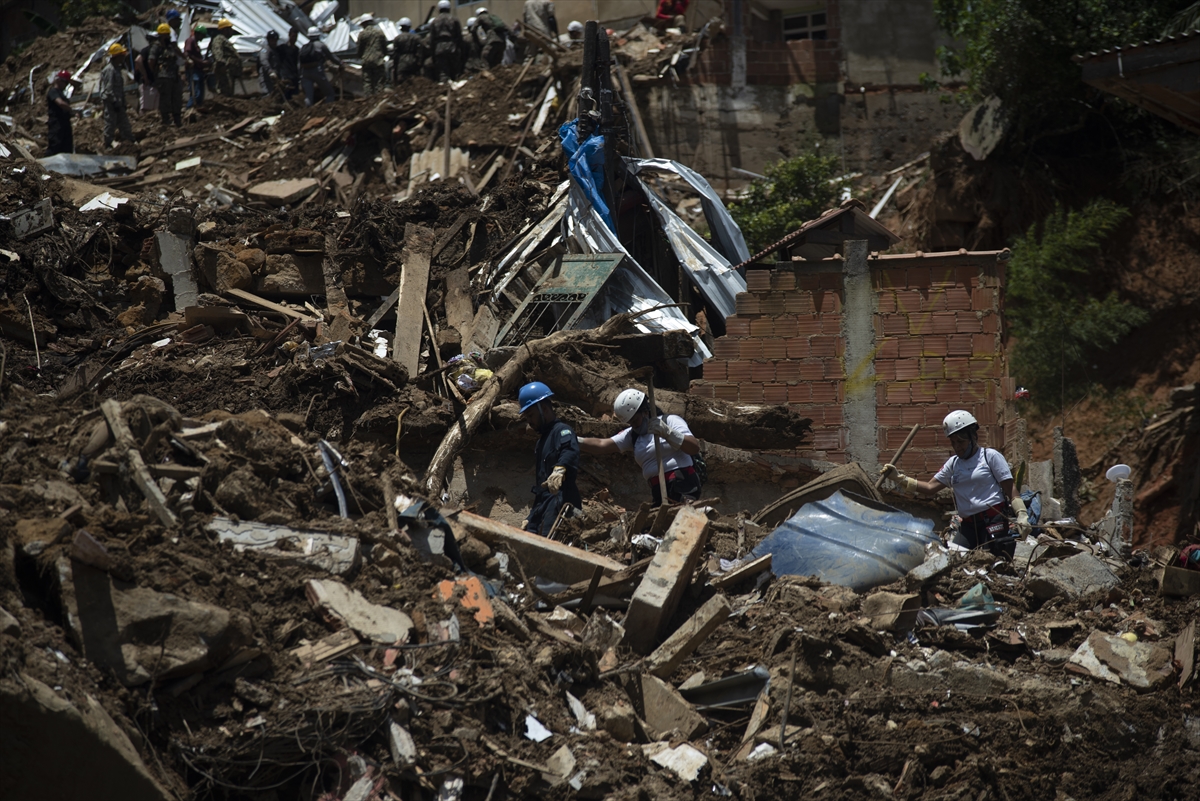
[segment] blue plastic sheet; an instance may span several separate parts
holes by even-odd
[[[617,232],[610,210],[601,191],[604,184],[604,137],[598,134],[594,134],[581,144],[578,140],[577,119],[563,124],[558,131],[564,151],[568,156],[568,170],[611,231]]]
[[[838,491],[827,499],[807,504],[777,528],[751,552],[754,559],[772,553],[772,572],[778,575],[815,576],[828,583],[844,585],[860,591],[891,583],[922,563],[926,555],[926,545],[939,541],[933,530],[933,522],[898,511],[880,511],[856,502]]]

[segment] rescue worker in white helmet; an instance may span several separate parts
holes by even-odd
[[[573,428],[557,417],[551,400],[553,393],[545,383],[535,381],[524,385],[518,392],[521,417],[539,436],[535,449],[535,478],[533,506],[523,526],[525,530],[545,536],[549,535],[565,504],[577,510],[582,509],[582,499],[577,485],[580,445]]]
[[[1031,530],[1025,503],[1016,491],[1010,467],[1003,455],[993,449],[979,447],[978,442],[978,423],[975,417],[965,410],[956,410],[944,417],[943,428],[955,453],[929,481],[919,481],[902,473],[892,464],[885,464],[880,471],[905,491],[931,496],[946,487],[952,488],[956,509],[963,522],[952,542],[969,549],[985,547],[997,556],[1013,559],[1016,541],[1009,535],[1009,521],[1014,519],[1018,534],[1025,537]]]
[[[632,452],[650,486],[653,505],[657,507],[662,504],[662,492],[659,483],[655,436],[659,437],[659,452],[662,457],[667,497],[670,501],[699,500],[702,489],[702,479],[696,469],[693,457],[700,453],[700,442],[692,433],[685,420],[678,415],[665,415],[658,409],[651,410],[645,393],[635,388],[628,388],[621,392],[614,403],[614,416],[629,427],[608,438],[583,438],[579,440],[582,452],[593,455],[603,455]]]

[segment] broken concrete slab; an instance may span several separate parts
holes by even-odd
[[[47,685],[24,673],[0,679],[0,754],[0,786],[4,787],[5,798],[85,798],[100,801],[168,801],[174,797],[150,773],[129,738],[95,698],[87,694],[75,705],[63,698]]]
[[[632,742],[636,737],[637,718],[636,713],[632,705],[623,701],[617,701],[610,707],[603,710],[600,717],[600,726],[615,739],[621,742]]]
[[[625,644],[639,654],[648,654],[670,620],[695,569],[707,539],[708,519],[700,510],[690,507],[683,507],[677,513],[642,580],[633,596],[623,625],[626,630]]]
[[[318,532],[299,531],[287,527],[248,521],[235,521],[228,518],[215,517],[204,528],[217,536],[219,541],[232,543],[235,550],[240,552],[249,549],[273,558],[326,570],[335,575],[345,576],[354,572],[362,564],[358,538]]]
[[[395,720],[389,720],[389,745],[393,759],[399,769],[405,769],[416,763],[418,752],[414,739],[408,729],[403,726]]]
[[[699,778],[700,772],[708,763],[708,757],[702,752],[685,742],[671,749],[666,741],[642,745],[643,753],[650,758],[652,762],[670,770],[683,780],[688,782],[692,782]]]
[[[1116,684],[1124,683],[1141,691],[1156,690],[1174,678],[1173,652],[1162,646],[1154,643],[1133,642],[1095,630],[1068,661],[1068,669]]]
[[[199,289],[193,274],[191,255],[191,245],[195,230],[195,222],[192,210],[182,207],[175,207],[168,212],[168,226],[166,231],[160,231],[155,233],[155,244],[158,261],[163,271],[171,278],[175,301],[176,311],[198,305]]]
[[[909,571],[905,578],[906,587],[910,590],[916,590],[937,579],[950,569],[951,562],[949,552],[939,548],[930,553],[922,564]]]
[[[413,623],[410,617],[401,611],[370,603],[361,593],[335,581],[309,580],[305,586],[305,592],[312,605],[341,626],[352,629],[365,638],[373,641],[390,644],[407,642]]]
[[[1090,553],[1084,552],[1062,559],[1051,559],[1030,569],[1027,589],[1041,602],[1060,595],[1075,598],[1095,591],[1111,589],[1119,584],[1120,580],[1104,562]]]
[[[921,594],[899,594],[887,592],[877,592],[863,599],[860,613],[871,621],[870,625],[877,630],[898,631],[909,631],[915,626],[917,614],[921,606]]]
[[[1168,566],[1164,567],[1159,580],[1161,595],[1175,597],[1188,597],[1193,595],[1200,594],[1200,571]]]
[[[231,655],[252,641],[250,624],[243,616],[214,605],[190,601],[118,580],[101,570],[63,557],[56,562],[63,605],[70,630],[87,659],[110,669],[125,686],[136,686],[148,681],[180,677],[218,667]]]
[[[686,739],[691,739],[702,734],[708,730],[708,722],[672,687],[656,676],[642,675],[639,687],[642,715],[651,736],[657,739],[664,738],[671,732],[676,731]]]
[[[919,672],[901,664],[893,663],[887,674],[887,682],[894,689],[901,692],[941,692],[948,691],[976,695],[1001,695],[1008,691],[1010,683],[1007,677],[998,670],[984,666],[958,664],[948,669]]]
[[[529,578],[540,576],[567,583],[572,583],[590,580],[598,566],[602,568],[605,575],[611,575],[625,568],[623,564],[603,556],[566,545],[466,511],[444,515],[455,529],[455,536],[462,540],[461,532],[467,532],[494,548],[504,546],[516,556]]]
[[[308,196],[319,186],[319,181],[313,178],[303,178],[299,179],[282,179],[263,182],[250,187],[247,191],[251,198],[275,206],[291,205]]]
[[[665,679],[670,676],[697,647],[707,639],[709,635],[725,621],[733,611],[725,595],[717,594],[700,607],[692,617],[661,644],[648,658],[646,664],[647,669],[651,674]]]

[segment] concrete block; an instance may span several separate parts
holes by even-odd
[[[651,674],[663,678],[669,677],[696,648],[717,628],[727,619],[732,612],[732,608],[724,595],[717,594],[699,608],[692,617],[661,644],[647,659],[647,668]]]
[[[383,643],[405,643],[413,626],[411,618],[401,611],[370,603],[357,591],[337,582],[310,580],[305,584],[305,592],[311,604],[325,614],[339,621],[347,628],[353,629],[364,638]]]
[[[615,739],[621,742],[632,742],[636,737],[636,731],[637,717],[633,706],[623,701],[618,701],[613,706],[606,709],[601,713],[600,722],[601,727]]]
[[[950,555],[948,551],[938,550],[930,554],[923,563],[910,571],[905,577],[906,587],[910,590],[915,590],[920,588],[944,574],[950,567]]]
[[[1090,553],[1080,553],[1064,559],[1051,559],[1030,569],[1027,588],[1038,600],[1045,601],[1060,595],[1075,598],[1095,591],[1111,589],[1119,584],[1120,580],[1104,562]]]
[[[253,199],[277,206],[290,205],[302,199],[312,193],[320,183],[314,178],[303,178],[299,179],[265,181],[249,188],[248,193]]]
[[[205,526],[207,530],[217,535],[219,542],[231,542],[238,552],[251,549],[277,559],[319,568],[339,576],[349,575],[361,564],[359,541],[355,538],[318,532],[302,532],[283,526],[271,525],[250,521],[235,522],[227,518],[216,517]]]
[[[1165,596],[1184,597],[1200,594],[1200,571],[1191,570],[1170,566],[1165,566],[1160,577],[1160,594]]]
[[[626,631],[625,644],[640,654],[648,654],[670,620],[695,569],[707,537],[708,519],[701,511],[690,507],[680,509],[632,598],[624,623]]]
[[[936,692],[941,693],[947,691],[975,695],[1001,695],[1009,691],[1010,683],[1006,676],[993,669],[977,665],[957,665],[948,670],[938,671],[918,672],[904,665],[894,664],[888,675],[888,684],[899,692]]]
[[[641,675],[640,689],[643,717],[651,737],[662,740],[669,732],[677,731],[686,739],[690,740],[709,730],[707,720],[693,709],[691,705],[672,687],[662,680],[654,676]]]
[[[459,541],[468,533],[491,546],[504,545],[519,559],[529,579],[538,576],[568,583],[590,580],[597,566],[608,576],[625,568],[624,564],[600,555],[569,546],[466,511],[446,516]]]
[[[1094,631],[1069,660],[1068,667],[1074,671],[1117,684],[1125,683],[1139,690],[1154,690],[1171,681],[1175,674],[1172,662],[1173,655],[1170,650],[1154,643],[1130,642],[1122,638]]]

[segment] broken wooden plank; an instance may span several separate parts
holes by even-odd
[[[1194,618],[1176,639],[1174,653],[1175,661],[1181,666],[1181,671],[1178,685],[1181,690],[1188,682],[1192,676],[1194,668],[1196,620]]]
[[[399,297],[400,291],[399,284],[371,315],[366,322],[366,330],[371,331],[396,303]]]
[[[715,587],[723,590],[735,586],[740,582],[770,570],[773,556],[769,553],[764,556],[744,563],[724,574],[711,578],[710,583]]]
[[[290,651],[305,667],[318,663],[331,660],[349,653],[356,649],[360,642],[359,638],[352,630],[344,629],[314,643],[300,645]]]
[[[427,227],[410,224],[406,224],[402,261],[402,271],[399,288],[394,345],[394,360],[405,367],[409,376],[418,376],[425,303],[431,253],[434,241],[434,232]],[[436,349],[436,342],[431,346]]]
[[[670,636],[648,657],[646,665],[649,673],[664,679],[670,676],[697,647],[732,614],[732,608],[724,594],[717,594],[700,607],[692,617]]]
[[[461,230],[464,225],[474,216],[473,212],[470,211],[461,213],[456,221],[445,232],[434,247],[430,258],[435,260],[439,257],[441,253]]]
[[[553,541],[535,534],[465,511],[447,515],[452,525],[456,524],[480,540],[493,546],[504,545],[519,559],[528,577],[539,576],[565,582],[589,581],[596,567],[602,567],[607,575],[612,575],[622,570],[625,566],[609,558]]]
[[[464,266],[447,274],[445,278],[446,293],[444,307],[448,325],[459,333],[464,352],[470,336],[474,313],[471,294],[469,268]]]
[[[226,290],[225,294],[267,309],[301,320],[311,322],[317,322],[316,318],[273,302],[242,289],[231,288]]]
[[[130,448],[127,456],[134,480],[158,519],[164,526],[173,527],[178,524],[178,520],[167,504],[167,499],[150,474],[139,451],[135,448]]]
[[[642,576],[652,561],[652,557],[647,557],[601,580],[595,591],[600,592],[611,588],[630,584]],[[557,604],[562,604],[575,599],[584,597],[591,584],[591,579],[576,583],[569,588],[563,591],[550,596],[551,600]]]
[[[624,623],[626,631],[624,643],[640,654],[649,654],[676,609],[690,580],[707,539],[708,519],[699,509],[685,506],[679,510],[632,599]]]

